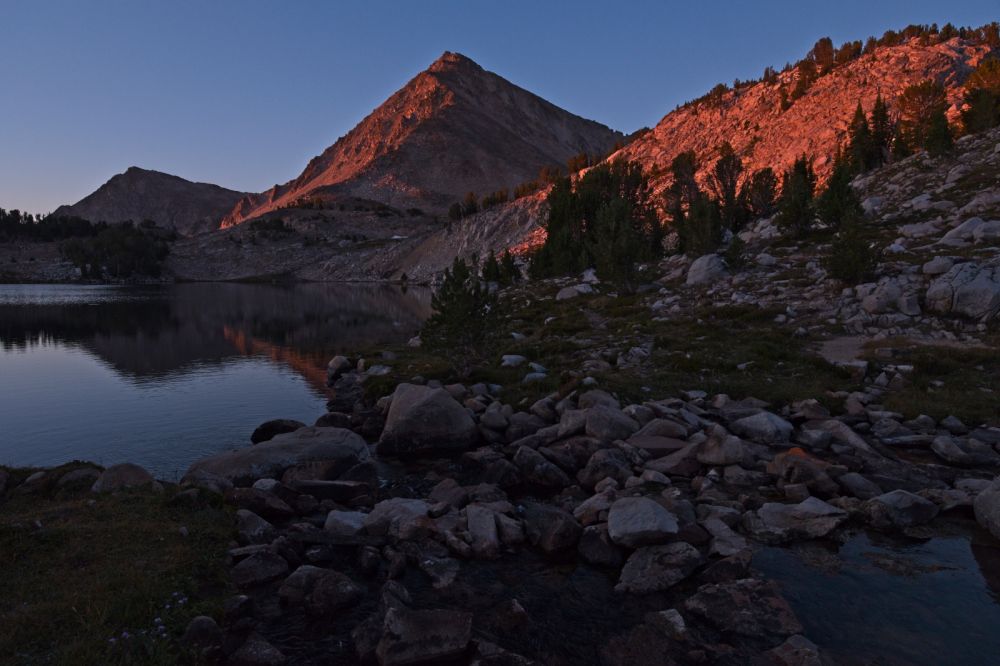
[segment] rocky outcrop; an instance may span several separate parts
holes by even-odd
[[[278,435],[268,441],[243,449],[217,454],[197,461],[188,469],[183,480],[195,480],[201,473],[215,475],[238,485],[249,485],[261,478],[278,478],[289,468],[308,463],[327,463],[329,467],[328,474],[335,474],[345,471],[370,457],[367,445],[361,437],[348,429],[307,427],[289,433]]]

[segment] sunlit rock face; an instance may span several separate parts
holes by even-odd
[[[314,197],[357,197],[401,208],[413,207],[440,212],[470,191],[481,195],[504,188],[510,189],[536,177],[542,167],[564,164],[569,157],[584,152],[594,155],[605,155],[624,136],[598,123],[574,115],[484,69],[461,54],[446,52],[426,70],[417,75],[347,134],[311,161],[298,178],[259,194],[249,195],[240,201],[221,223],[225,228]]]
[[[715,162],[719,145],[727,140],[743,159],[745,168],[750,171],[771,166],[779,175],[801,156],[813,157],[818,178],[823,182],[832,169],[832,158],[846,138],[851,119],[859,101],[869,113],[879,92],[894,114],[896,98],[907,86],[930,79],[943,83],[953,108],[948,112],[954,121],[963,91],[961,85],[972,70],[989,52],[989,46],[977,45],[956,38],[940,44],[922,45],[916,40],[897,46],[879,48],[818,78],[786,111],[781,109],[781,91],[791,94],[796,78],[796,69],[778,74],[774,82],[762,82],[726,92],[718,105],[704,100],[670,112],[650,131],[620,151],[615,155],[640,162],[653,177],[654,188],[660,190],[668,184],[670,163],[679,153],[694,150],[704,172]]]

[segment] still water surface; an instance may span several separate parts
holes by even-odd
[[[0,285],[0,465],[47,466],[82,458],[106,465],[127,461],[143,465],[162,478],[176,479],[194,459],[222,450],[247,445],[254,426],[270,418],[294,418],[310,424],[326,410],[325,366],[332,354],[355,349],[362,344],[397,341],[413,335],[429,312],[429,294],[422,290],[403,291],[392,286],[311,284],[288,286],[232,284],[189,284],[162,286]]]

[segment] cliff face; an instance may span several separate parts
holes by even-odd
[[[76,216],[95,222],[117,223],[129,220],[139,223],[145,220],[151,220],[161,227],[176,230],[179,234],[187,236],[211,230],[217,226],[219,219],[245,194],[210,184],[192,182],[179,177],[155,171],[132,167],[123,173],[116,175],[94,192],[75,204],[62,206],[53,213],[58,216]]]
[[[532,180],[543,166],[560,165],[576,153],[605,154],[624,136],[598,123],[575,116],[486,70],[462,55],[446,52],[426,70],[415,77],[343,137],[311,161],[298,178],[268,191],[244,197],[222,221],[224,228],[316,196],[353,196],[403,208],[411,207],[440,212],[470,191],[483,194]]]
[[[713,165],[721,142],[728,141],[742,158],[748,172],[771,166],[779,175],[801,156],[811,157],[820,181],[829,175],[837,148],[846,141],[849,125],[859,101],[869,113],[880,91],[893,113],[897,97],[908,86],[929,79],[943,83],[953,105],[961,103],[961,83],[989,51],[989,47],[971,44],[957,38],[944,43],[926,46],[915,40],[899,46],[881,47],[817,79],[804,95],[783,111],[781,107],[781,89],[791,94],[796,78],[796,70],[781,73],[773,83],[761,82],[725,94],[719,105],[704,101],[680,108],[668,114],[650,131],[614,155],[639,161],[653,177],[654,189],[661,190],[668,184],[670,162],[680,153],[692,150],[697,154],[703,171]]]

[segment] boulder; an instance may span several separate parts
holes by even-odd
[[[837,482],[849,495],[863,500],[867,500],[877,496],[883,494],[881,489],[878,485],[856,472],[848,472],[838,477]]]
[[[378,453],[388,455],[410,455],[435,451],[452,452],[463,452],[475,443],[477,435],[476,425],[469,412],[444,389],[405,383],[397,386],[392,398],[384,429],[377,445]]]
[[[251,633],[240,648],[230,655],[226,662],[229,666],[281,666],[287,662],[285,655],[272,645],[264,638],[258,634]]]
[[[766,503],[755,512],[749,512],[743,517],[744,528],[758,539],[770,543],[779,543],[796,539],[808,539],[826,536],[846,520],[848,513],[815,497],[810,497],[797,504]]]
[[[514,456],[513,461],[520,472],[523,480],[528,484],[542,488],[557,489],[565,488],[571,484],[570,479],[565,472],[538,452],[526,446],[520,446]]]
[[[249,510],[241,509],[236,512],[238,537],[241,544],[246,545],[271,543],[277,535],[276,531],[272,524]]]
[[[904,490],[898,489],[873,498],[865,503],[863,510],[870,523],[876,527],[888,527],[892,526],[903,528],[924,524],[932,520],[939,512],[938,506],[927,499]]]
[[[306,427],[304,423],[290,419],[275,419],[263,423],[256,428],[251,435],[251,442],[255,444],[272,439],[276,435],[293,432],[301,428]]]
[[[625,559],[626,551],[611,540],[606,523],[585,527],[582,533],[578,545],[578,555],[584,561],[594,566],[613,568],[621,567]]]
[[[762,411],[756,414],[739,419],[730,424],[730,428],[735,434],[760,443],[771,444],[788,442],[793,431],[793,425],[781,417],[766,411]]]
[[[582,528],[570,514],[553,506],[531,502],[525,504],[524,518],[525,522],[525,531],[528,542],[548,555],[559,555],[573,550],[576,546],[582,532]]]
[[[306,565],[299,567],[283,582],[278,591],[278,597],[284,605],[290,607],[301,606],[314,616],[330,617],[357,604],[363,596],[363,591],[347,576],[337,571]]]
[[[995,537],[1000,540],[1000,476],[988,486],[979,492],[973,503],[974,512],[977,522]]]
[[[712,431],[708,438],[699,445],[697,452],[697,461],[703,464],[724,466],[741,463],[746,455],[745,448],[740,438],[726,433],[720,428]]]
[[[765,637],[784,637],[801,633],[803,628],[788,603],[781,595],[776,582],[748,578],[725,583],[704,585],[684,603],[685,609],[704,620],[723,633],[758,639]]]
[[[693,261],[688,269],[686,280],[686,285],[691,286],[709,284],[717,281],[727,275],[727,270],[726,265],[722,258],[716,254],[709,254],[698,258]]]
[[[205,472],[224,478],[236,485],[250,485],[260,478],[279,478],[286,469],[305,463],[321,462],[329,463],[333,471],[343,472],[360,462],[370,458],[368,447],[360,436],[349,430],[338,428],[305,427],[290,433],[278,435],[268,441],[243,449],[220,453],[197,461],[188,469],[183,482]]]
[[[96,493],[113,492],[126,489],[153,486],[157,481],[142,467],[129,463],[123,463],[107,467],[90,489]]]
[[[622,439],[626,439],[639,429],[640,424],[616,407],[605,404],[599,404],[586,409],[585,424],[585,431],[588,436],[604,441],[612,441]]]
[[[365,521],[367,514],[361,512],[353,511],[332,510],[328,514],[324,524],[324,530],[337,536],[350,537],[354,537],[360,534],[364,529]]]
[[[926,293],[926,302],[929,310],[943,314],[954,314],[975,319],[994,317],[1000,309],[1000,266],[982,266],[972,261],[956,265],[932,282]]]
[[[424,500],[403,498],[396,497],[384,500],[375,505],[371,512],[366,515],[363,521],[366,532],[371,535],[381,536],[387,535],[397,538],[405,538],[416,531],[426,527],[428,516],[429,505]]]
[[[625,481],[632,475],[632,468],[623,452],[616,448],[599,449],[591,455],[585,467],[577,473],[577,479],[582,486],[587,489],[592,489],[601,481],[606,478],[612,478],[620,485],[624,485]]]
[[[500,556],[500,542],[493,511],[477,504],[471,504],[466,507],[467,526],[471,541],[472,552],[480,559],[494,559]]]
[[[464,611],[443,610],[413,610],[405,608],[389,608],[384,618],[381,637],[376,648],[376,653],[380,666],[397,666],[438,663],[461,656],[466,650],[471,639],[472,614]]]
[[[288,563],[279,555],[266,550],[252,554],[238,563],[230,570],[230,578],[236,586],[242,589],[258,586],[282,578],[288,574]]]
[[[615,591],[643,594],[665,591],[691,575],[704,559],[700,552],[692,545],[681,541],[662,545],[642,547],[635,551],[627,560],[622,570],[618,583],[615,587]]]
[[[644,497],[627,497],[616,500],[611,506],[608,518],[608,529],[610,537],[615,544],[630,548],[661,543],[677,533],[679,528],[676,516],[655,501]]]

